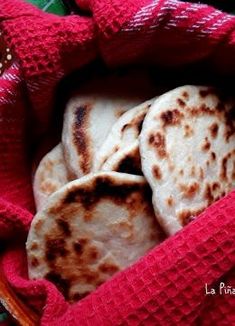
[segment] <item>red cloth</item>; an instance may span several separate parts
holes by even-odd
[[[208,209],[195,221],[153,250],[128,269],[118,274],[92,294],[74,305],[67,304],[55,287],[48,281],[28,281],[24,245],[34,210],[31,185],[29,143],[39,137],[48,129],[54,91],[58,82],[63,76],[100,56],[110,66],[115,66],[133,63],[148,63],[170,67],[199,61],[205,58],[214,70],[235,75],[235,17],[220,12],[211,7],[172,0],[92,0],[82,1],[82,7],[91,10],[91,17],[82,17],[76,16],[60,17],[43,13],[34,7],[19,0],[0,1],[0,27],[4,32],[6,41],[13,51],[18,62],[0,77],[0,239],[7,241],[6,249],[2,255],[1,266],[7,278],[17,293],[24,297],[25,301],[40,312],[42,325],[198,325],[235,325],[235,295],[225,295],[205,296],[205,285],[216,287],[222,281],[228,286],[235,286],[235,191]]]

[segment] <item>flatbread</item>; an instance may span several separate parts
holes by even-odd
[[[50,195],[59,189],[69,181],[66,168],[64,162],[63,152],[61,143],[60,143],[46,155],[43,158],[40,162],[34,176],[33,189],[36,206],[37,211],[41,210],[44,206],[48,199]]]
[[[123,113],[137,105],[152,96],[154,87],[148,80],[148,76],[141,74],[138,79],[135,75],[126,76],[115,78],[111,76],[92,84],[86,89],[81,89],[79,94],[71,99],[67,105],[64,116],[64,122],[62,134],[62,140],[66,162],[71,173],[78,178],[93,171],[97,153],[100,148],[106,139],[113,125]],[[148,88],[144,87],[142,91],[139,89],[141,83],[148,84]],[[139,81],[138,90],[133,88],[133,84]]]
[[[125,170],[118,170],[114,167],[123,165],[118,160],[126,156],[128,161],[130,157],[133,157],[133,143],[138,144],[138,139],[142,126],[143,121],[146,114],[151,105],[156,98],[149,100],[126,112],[119,118],[113,126],[108,136],[101,147],[96,156],[94,167],[94,171],[107,170],[111,169],[119,172],[123,172],[130,173]],[[140,161],[139,151],[135,149],[135,152],[138,156],[135,161]],[[141,167],[139,163],[138,171],[141,171]]]
[[[75,301],[85,296],[116,273],[130,265],[156,245],[162,240],[162,232],[156,220],[151,203],[151,190],[143,177],[113,172],[102,172],[95,174],[90,174],[78,180],[72,181],[51,196],[48,201],[47,206],[34,217],[29,233],[26,246],[28,255],[29,275],[31,279],[45,278],[55,283],[69,301]]]
[[[143,172],[153,191],[153,203],[156,215],[160,223],[168,234],[174,234],[206,208],[232,190],[235,185],[235,108],[234,101],[221,96],[216,89],[206,87],[184,86],[171,91],[158,98],[152,105],[145,118],[140,136],[140,151]]]

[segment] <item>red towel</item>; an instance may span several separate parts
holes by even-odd
[[[74,305],[67,304],[54,285],[47,281],[28,281],[27,276],[27,268],[24,245],[34,209],[31,187],[31,180],[29,143],[40,136],[48,129],[54,91],[59,80],[70,72],[83,66],[99,56],[110,66],[116,66],[133,63],[148,63],[165,67],[174,67],[205,60],[213,70],[234,76],[235,72],[235,17],[221,12],[211,7],[173,0],[81,0],[81,7],[91,14],[83,17],[75,16],[60,17],[43,13],[31,5],[19,0],[0,1],[0,29],[4,32],[5,41],[12,50],[16,61],[0,78],[0,240],[6,242],[6,248],[2,256],[1,266],[8,280],[17,293],[42,315],[41,325],[197,325],[235,325],[235,295],[219,293],[219,286],[223,283],[228,287],[235,287],[235,191],[210,207],[196,220],[141,259],[135,264],[98,288],[95,292]],[[205,285],[218,291],[216,295],[205,295]]]

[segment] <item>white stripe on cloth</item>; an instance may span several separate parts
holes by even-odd
[[[159,3],[159,0],[153,0],[150,4],[140,9],[130,21],[129,24],[122,29],[122,32],[127,32],[129,33],[137,31],[141,31],[147,24],[148,28],[144,30],[146,38],[150,32],[151,35],[155,30],[165,18],[168,13],[171,12],[171,19],[162,27],[167,30],[171,29],[177,26],[183,20],[189,18],[190,14],[198,12],[198,10],[209,7],[207,5],[197,4],[187,4],[187,7],[182,10],[181,13],[177,13],[177,15],[174,15],[173,11],[179,7],[179,0],[170,0],[165,2],[160,9],[158,13],[154,17],[156,8]],[[228,15],[224,15],[220,10],[214,10],[211,14],[203,16],[196,22],[191,26],[186,29],[185,32],[192,33],[194,34],[196,38],[204,38],[230,20],[234,16]],[[209,22],[214,20],[215,20],[212,24],[213,25],[206,26]],[[219,19],[215,21],[216,17]]]
[[[19,66],[17,62],[14,62],[8,69],[4,71],[4,72],[0,77],[0,104],[6,105],[7,104],[11,104],[11,105],[15,103],[15,99],[17,95],[15,90],[13,89],[17,87],[16,85],[21,82],[20,72],[19,70]]]

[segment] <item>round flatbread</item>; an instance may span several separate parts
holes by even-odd
[[[140,149],[143,172],[153,191],[153,203],[156,215],[160,223],[167,233],[173,234],[194,218],[215,201],[227,194],[235,185],[235,111],[234,100],[227,99],[219,94],[217,90],[207,87],[185,86],[171,91],[158,98],[152,105],[145,118],[140,136]]]
[[[64,122],[62,134],[62,140],[66,163],[71,173],[76,177],[80,177],[93,171],[98,151],[106,139],[113,125],[123,113],[152,96],[154,87],[148,79],[148,75],[140,74],[138,78],[134,75],[130,74],[130,76],[121,76],[115,77],[111,76],[93,83],[86,88],[80,90],[80,94],[72,98],[67,105],[64,116]],[[139,82],[138,89],[133,89],[133,85]],[[145,84],[144,90],[139,89],[141,84]],[[149,85],[146,91],[146,84]]]
[[[66,169],[63,155],[62,146],[63,145],[59,144],[47,154],[43,158],[40,162],[34,176],[33,187],[34,197],[37,211],[41,210],[44,206],[48,199],[50,195],[59,189],[66,184],[69,180]]]
[[[126,160],[130,161],[131,156],[133,159],[133,154],[135,152],[137,156],[135,161],[140,163],[140,159],[139,152],[136,148],[136,142],[138,148],[138,139],[142,126],[143,121],[146,114],[151,105],[155,99],[155,98],[145,102],[130,110],[124,113],[117,121],[113,126],[108,136],[101,147],[96,156],[94,167],[94,171],[106,170],[112,170],[120,172],[130,173],[128,167],[128,171],[124,169],[116,169],[116,167],[124,166],[121,161]],[[141,171],[141,167],[139,163],[138,171]],[[133,152],[133,144],[136,150]],[[135,167],[134,171],[136,171],[137,166],[133,166]]]
[[[101,172],[94,174],[90,174],[78,180],[72,181],[51,196],[44,210],[37,213],[32,223],[27,240],[27,249],[29,269],[29,277],[33,279],[44,278],[54,282],[68,300],[73,301],[85,296],[116,273],[130,265],[162,240],[162,232],[156,220],[151,203],[151,190],[143,177],[113,172]]]

